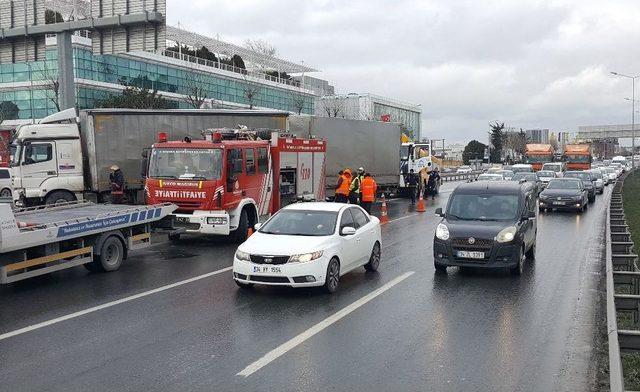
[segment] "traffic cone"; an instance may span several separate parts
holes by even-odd
[[[419,198],[415,211],[418,212],[426,212],[425,203],[424,201],[422,192],[420,192],[419,197]]]
[[[380,219],[379,219],[381,224],[383,224],[388,223],[389,219],[388,217],[387,210],[386,199],[384,194],[383,192],[382,199],[381,212]]]

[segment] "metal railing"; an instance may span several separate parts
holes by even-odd
[[[187,54],[166,49],[157,51],[156,53],[164,56],[184,61],[201,65],[208,67],[215,68],[234,73],[272,82],[286,85],[304,90],[312,91],[312,87],[294,79],[288,79],[270,75],[260,71],[249,70],[237,67],[217,61],[214,61],[197,57]]]
[[[443,182],[455,181],[468,180],[475,180],[479,175],[483,173],[483,171],[471,171],[473,172],[465,173],[443,173],[441,174],[441,178]]]
[[[623,368],[621,358],[621,351],[632,352],[640,352],[640,330],[631,330],[619,329],[618,322],[619,312],[630,313],[634,325],[638,325],[640,312],[640,271],[637,264],[638,257],[634,252],[634,247],[624,213],[622,192],[625,178],[630,173],[626,173],[619,178],[614,186],[609,203],[606,220],[605,230],[606,244],[606,287],[607,325],[609,360],[610,388],[612,392],[625,392]],[[626,294],[616,294],[616,287],[624,287]]]

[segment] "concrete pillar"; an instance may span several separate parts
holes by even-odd
[[[68,31],[57,34],[58,69],[59,93],[59,103],[61,110],[72,108],[76,106],[73,62],[73,51],[71,38],[72,33]]]

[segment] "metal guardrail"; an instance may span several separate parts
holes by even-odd
[[[637,264],[638,256],[634,253],[634,247],[624,214],[622,195],[624,180],[629,173],[626,173],[618,179],[614,186],[608,206],[605,229],[606,247],[606,287],[607,325],[609,360],[610,388],[612,392],[625,392],[623,370],[621,358],[621,351],[634,352],[640,352],[640,330],[622,330],[618,328],[617,317],[618,311],[631,312],[634,323],[638,323],[640,312],[640,271]],[[629,294],[616,294],[615,290],[616,286],[627,286]]]
[[[479,175],[483,173],[483,171],[471,171],[473,172],[465,173],[442,173],[441,176],[442,181],[458,181],[463,180],[476,179]]]

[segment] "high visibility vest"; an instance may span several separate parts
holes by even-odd
[[[362,200],[364,202],[372,202],[375,200],[375,196],[377,187],[377,185],[374,179],[369,177],[363,179],[361,184]]]
[[[339,188],[336,189],[336,194],[341,194],[347,196],[348,197],[350,184],[349,177],[344,175],[339,176],[342,180],[342,182],[339,187]]]
[[[360,193],[361,184],[362,178],[361,176],[356,175],[353,179],[350,186],[349,190],[355,193]]]

